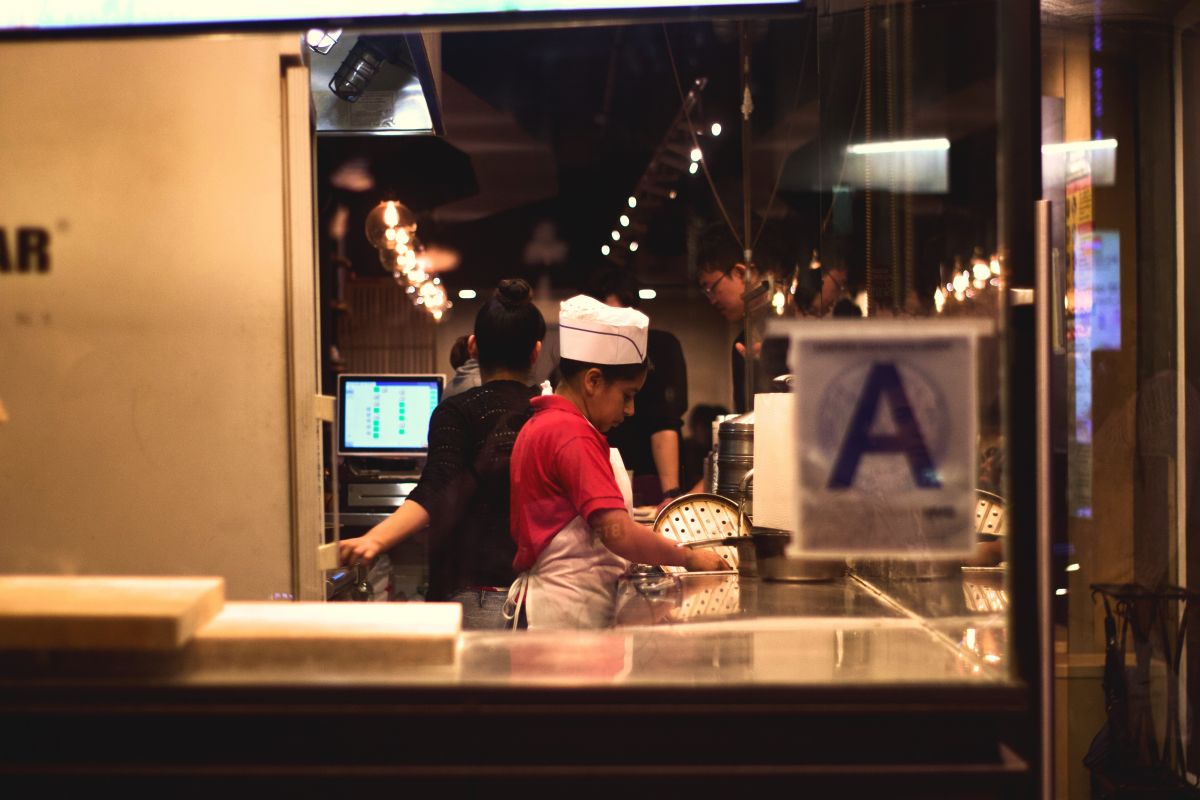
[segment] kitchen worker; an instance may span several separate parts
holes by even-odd
[[[644,383],[649,366],[646,355],[649,318],[636,309],[611,307],[582,294],[562,302],[559,315],[560,379],[555,394],[532,399],[533,416],[518,435],[511,461],[511,529],[517,548],[514,569],[519,574],[510,591],[504,614],[518,626],[533,628],[602,628],[612,625],[617,580],[631,562],[685,567],[692,571],[728,570],[726,563],[713,550],[684,548],[631,519],[631,485],[618,451],[609,447],[603,434],[633,412],[635,395]]]
[[[343,563],[354,564],[367,561],[428,526],[429,601],[450,601],[462,604],[464,629],[492,629],[505,627],[501,612],[513,576],[512,563],[516,549],[509,531],[509,459],[518,431],[529,417],[529,402],[540,390],[529,385],[529,372],[538,355],[545,332],[544,318],[533,303],[531,287],[522,279],[505,279],[478,312],[467,344],[470,356],[479,362],[482,384],[440,402],[430,419],[428,459],[418,484],[396,511],[361,537],[340,541],[339,552]]]

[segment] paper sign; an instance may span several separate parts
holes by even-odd
[[[966,555],[975,545],[977,458],[977,338],[990,329],[976,320],[837,321],[799,321],[780,326],[791,337],[790,358],[796,396],[795,454],[797,459],[796,516],[791,551],[794,555],[833,557],[864,556],[923,559]]]

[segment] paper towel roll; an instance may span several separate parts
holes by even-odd
[[[797,508],[797,462],[795,427],[795,395],[788,393],[766,393],[755,395],[754,477],[753,482],[753,519],[756,526],[794,531]]]

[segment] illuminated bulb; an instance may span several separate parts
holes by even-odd
[[[719,122],[713,122],[710,129],[711,133],[714,137],[720,135],[722,131],[722,127]]]
[[[997,258],[992,258],[989,265],[990,270],[993,275],[1000,275],[1001,268]]]
[[[699,162],[702,158],[702,150],[698,147],[694,147],[690,153],[690,157],[692,162]]]
[[[473,289],[463,289],[458,292],[459,298],[464,300],[475,299],[477,296],[477,292]]]
[[[934,305],[937,313],[942,313],[946,302],[946,294],[940,286],[934,293]]]
[[[639,246],[636,241],[631,241],[629,244],[629,250],[632,252],[636,252]]]
[[[367,238],[374,247],[381,250],[393,248],[393,242],[407,242],[416,228],[416,218],[407,207],[395,201],[381,201],[367,216],[365,223],[365,231]],[[393,236],[388,236],[388,230],[393,230]]]
[[[610,245],[604,244],[601,248],[602,254],[606,256],[610,254],[611,250]]]
[[[695,175],[698,171],[698,164],[694,162],[689,166],[689,173]]]
[[[1065,596],[1068,594],[1068,590],[1065,588],[1059,588],[1054,592],[1058,596]]]
[[[1080,564],[1076,563],[1072,563],[1067,566],[1066,569],[1067,572],[1074,572],[1080,570]]]
[[[970,276],[968,272],[964,270],[964,271],[955,275],[953,279],[953,287],[956,293],[956,294],[961,293],[966,291],[970,284]]]
[[[784,311],[786,300],[785,293],[781,290],[777,290],[772,297],[771,304],[777,316],[778,315],[782,315]]]
[[[611,233],[611,238],[615,241],[620,241],[620,232],[614,229]]]
[[[986,281],[990,277],[992,273],[988,264],[982,261],[975,261],[972,266],[972,272],[974,279],[978,282]]]
[[[636,208],[637,204],[637,200],[635,196],[630,196],[627,201],[629,208]]]
[[[671,190],[668,195],[669,199],[673,200],[676,199],[677,195],[677,191],[675,190]]]
[[[626,215],[622,214],[619,218],[619,222],[621,226],[626,227],[630,224],[630,218]]]
[[[638,293],[639,298],[643,300],[652,300],[656,298],[657,294],[656,290],[652,289],[640,289]]]
[[[440,310],[432,310],[432,316],[435,321],[439,321],[442,319],[444,311]]]

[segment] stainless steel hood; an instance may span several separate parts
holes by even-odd
[[[313,52],[311,59],[311,88],[316,117],[316,127],[318,135],[444,135],[437,85],[440,71],[437,35],[372,33],[368,34],[345,31],[327,54]],[[353,102],[338,96],[331,88],[331,83],[344,65],[340,79],[349,73],[361,84]],[[365,48],[372,54],[360,59]],[[369,61],[356,70],[356,62]]]

